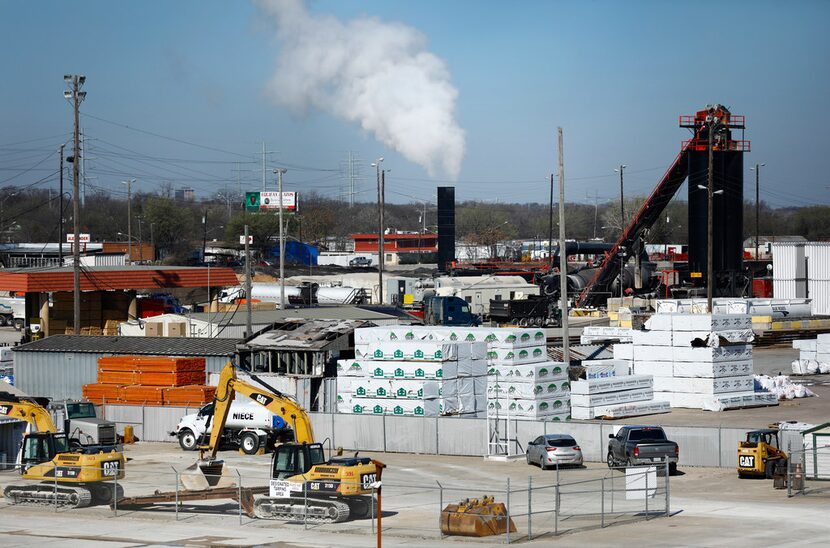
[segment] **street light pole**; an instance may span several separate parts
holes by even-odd
[[[284,168],[278,168],[273,170],[278,176],[279,216],[279,228],[280,238],[279,242],[280,254],[279,265],[280,287],[280,308],[285,309],[285,293],[284,270],[285,242],[285,237],[283,225],[283,175],[288,170]]]
[[[60,145],[60,173],[59,180],[60,190],[59,213],[60,217],[59,224],[59,266],[63,267],[63,250],[64,228],[64,197],[63,193],[64,173],[64,152],[65,144]]]
[[[708,127],[707,135],[708,143],[708,152],[707,197],[708,201],[707,206],[707,303],[708,311],[711,315],[713,309],[714,267],[713,263],[714,257],[713,248],[714,244],[713,229],[714,182],[713,171],[714,163],[713,152],[714,134],[716,119],[710,114],[706,120]]]
[[[126,180],[121,182],[127,186],[128,201],[127,204],[128,209],[127,214],[127,218],[128,222],[127,224],[128,246],[128,264],[132,264],[132,248],[131,225],[131,185],[135,182],[135,178]]]
[[[560,194],[559,201],[559,236],[560,286],[562,339],[563,349],[563,360],[566,364],[570,364],[568,309],[567,284],[567,254],[565,236],[565,212],[564,203],[565,199],[564,186],[564,162],[563,139],[563,130],[560,126],[558,129],[558,141],[559,149],[558,153],[559,167],[559,190]]]
[[[614,169],[615,172],[619,172],[620,176],[620,207],[621,217],[620,221],[621,235],[625,232],[626,224],[625,218],[624,197],[624,170],[628,165],[621,164],[618,169]],[[625,258],[625,253],[623,252],[620,257],[620,274],[619,278],[620,288],[620,298],[624,297],[624,282]]]

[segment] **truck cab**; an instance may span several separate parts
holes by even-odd
[[[424,299],[424,324],[429,325],[460,326],[478,326],[481,322],[480,316],[471,312],[470,305],[464,299],[454,296],[431,296]]]

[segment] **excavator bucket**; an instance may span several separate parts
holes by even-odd
[[[441,511],[441,532],[446,535],[481,537],[493,535],[504,534],[508,531],[515,532],[516,528],[514,522],[508,517],[505,503],[496,503],[492,497],[485,496],[481,499],[468,499],[458,504],[449,504]]]
[[[235,484],[224,465],[224,461],[220,460],[207,461],[200,460],[187,468],[180,475],[181,481],[184,488],[191,491],[234,486]]]

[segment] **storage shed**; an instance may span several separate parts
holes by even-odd
[[[238,339],[198,339],[167,337],[120,337],[55,335],[14,348],[15,385],[28,394],[58,399],[81,399],[83,384],[96,383],[98,358],[105,356],[128,355],[147,355],[181,357],[203,357],[206,361],[206,373],[218,372],[235,354]]]
[[[805,476],[809,478],[822,479],[830,479],[830,422],[828,422],[803,431],[804,449],[804,464]]]

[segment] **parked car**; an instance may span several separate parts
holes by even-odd
[[[354,258],[349,261],[349,265],[352,267],[367,267],[371,266],[372,259],[363,256],[359,256]]]
[[[573,437],[565,434],[549,434],[538,437],[529,443],[526,450],[526,459],[528,464],[539,465],[541,469],[546,470],[551,466],[560,465],[573,465],[580,466],[584,463],[581,449]]]
[[[643,426],[627,425],[620,428],[616,434],[609,434],[607,461],[609,468],[620,466],[633,466],[643,464],[662,463],[668,460],[670,473],[676,473],[679,454],[679,445],[673,441],[668,440],[662,428],[658,426]]]

